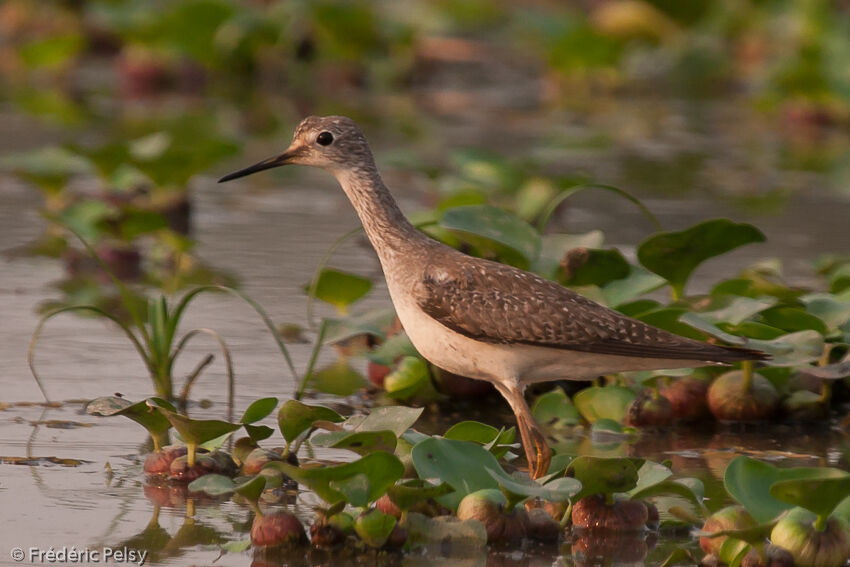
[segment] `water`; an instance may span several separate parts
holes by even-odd
[[[693,118],[688,107],[651,100],[583,112],[518,113],[499,123],[437,115],[427,120],[429,140],[452,147],[483,141],[510,154],[520,140],[553,170],[585,170],[598,179],[636,192],[669,230],[718,215],[753,222],[767,234],[767,243],[748,247],[703,266],[696,275],[695,292],[763,257],[781,257],[791,283],[814,284],[811,259],[823,252],[850,253],[850,200],[835,169],[819,172],[780,168],[760,142],[769,138],[761,125],[742,139],[733,138],[708,118],[749,115],[736,106],[712,103]],[[249,510],[230,502],[195,502],[194,518],[187,520],[185,499],[176,490],[156,491],[144,485],[139,454],[145,434],[127,419],[100,419],[83,414],[81,402],[67,402],[56,408],[19,404],[42,400],[25,360],[38,304],[58,294],[50,285],[61,277],[61,267],[55,260],[0,257],[0,382],[7,407],[0,414],[0,457],[54,457],[84,460],[79,466],[1,464],[0,565],[11,565],[10,548],[121,548],[126,544],[156,549],[155,565],[249,565],[252,560],[247,552],[220,556],[219,543],[247,538]],[[303,287],[332,241],[358,221],[333,180],[321,173],[300,171],[290,174],[257,176],[238,184],[215,185],[213,171],[193,181],[194,227],[199,256],[219,268],[238,274],[244,291],[265,307],[276,322],[306,323]],[[121,333],[102,321],[61,315],[48,325],[37,353],[37,366],[52,400],[84,400],[117,392],[135,401],[152,393],[141,362]],[[647,436],[623,453],[673,460],[675,472],[703,477],[717,494],[718,477],[732,456],[743,452],[789,464],[848,466],[846,441],[827,427],[801,428],[774,426],[749,430],[676,430],[673,435]],[[295,387],[275,346],[252,310],[237,299],[208,295],[190,309],[184,328],[206,327],[220,330],[235,354],[237,414],[260,396],[291,397]],[[610,245],[620,245],[627,254],[652,228],[632,205],[604,193],[577,195],[562,222],[573,233],[602,228]],[[43,230],[37,194],[8,176],[0,176],[0,244],[11,249],[28,243]],[[336,254],[331,265],[374,277],[375,289],[361,308],[386,305],[388,299],[374,254],[364,242],[353,239]],[[193,409],[193,415],[223,416],[226,397],[225,375],[220,358],[199,379],[193,397],[211,400],[210,410]],[[523,553],[501,552],[471,559],[470,564],[552,564],[560,550],[534,548]],[[422,183],[412,183],[402,170],[389,170],[385,174],[390,187],[399,187],[404,210],[420,208]],[[420,427],[437,433],[459,418],[483,416],[465,405],[438,415],[429,412]],[[175,376],[185,376],[214,344],[201,338],[178,363]],[[484,420],[508,423],[511,417],[504,403],[494,398],[483,412]],[[778,211],[768,209],[770,199],[754,199],[776,187],[789,189],[787,201]],[[376,135],[379,160],[397,149],[398,137]],[[306,521],[313,517],[310,495],[300,495],[292,509]],[[310,345],[290,345],[297,369],[305,368]],[[238,160],[237,166],[272,153],[275,148],[261,148]],[[37,423],[54,419],[89,425],[56,428]],[[24,144],[35,146],[51,136],[36,130]],[[664,546],[651,552],[646,565],[657,564],[666,553]],[[0,122],[15,131],[0,135],[2,141],[21,131],[19,122]],[[329,559],[314,555],[300,561],[324,564]],[[666,544],[691,541],[681,535],[664,539]],[[341,458],[341,454],[319,453],[319,457]],[[422,562],[415,555],[404,562]]]

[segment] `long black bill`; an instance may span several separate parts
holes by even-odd
[[[293,152],[287,151],[280,155],[271,157],[245,168],[231,173],[221,178],[218,182],[221,183],[245,176],[268,169],[281,166],[286,165],[293,154]]]

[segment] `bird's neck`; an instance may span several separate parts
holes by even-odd
[[[372,166],[363,168],[351,169],[334,172],[337,179],[355,209],[369,239],[382,261],[393,255],[406,253],[412,244],[427,237],[413,226],[404,215],[382,180],[376,168]]]

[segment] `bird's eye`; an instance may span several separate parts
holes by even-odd
[[[317,136],[316,141],[319,145],[326,146],[330,145],[334,141],[334,137],[330,132],[324,131]]]

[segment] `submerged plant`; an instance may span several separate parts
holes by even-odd
[[[289,354],[271,320],[259,304],[242,292],[232,288],[214,285],[195,288],[182,296],[175,306],[170,307],[165,296],[146,299],[146,305],[142,308],[129,288],[109,270],[87,241],[77,234],[84,246],[108,274],[119,291],[123,306],[131,317],[131,323],[125,323],[114,315],[95,305],[75,305],[57,309],[42,317],[32,335],[28,352],[28,360],[31,371],[46,400],[50,399],[35,368],[35,349],[44,325],[52,318],[62,313],[74,311],[87,311],[112,321],[123,331],[145,364],[157,395],[168,400],[175,400],[173,369],[176,360],[190,340],[201,334],[212,336],[219,344],[225,362],[228,379],[228,396],[231,408],[234,389],[233,367],[230,352],[222,336],[212,329],[192,329],[178,338],[177,331],[186,309],[200,294],[214,291],[229,293],[247,302],[259,315],[274,338],[294,378],[297,374]],[[196,378],[211,359],[206,358],[187,379],[180,397],[184,403]]]

